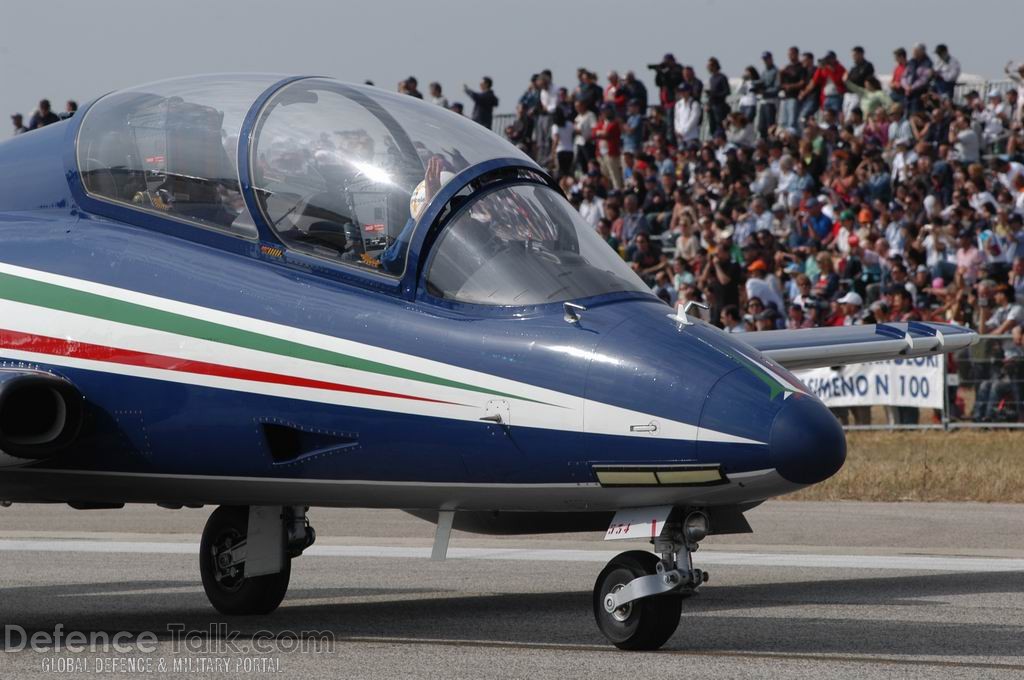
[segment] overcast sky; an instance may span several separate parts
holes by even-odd
[[[549,66],[558,84],[571,84],[576,66],[585,65],[603,75],[612,68],[646,74],[645,65],[672,51],[679,61],[703,65],[709,55],[718,55],[728,76],[736,76],[747,63],[759,65],[760,50],[771,49],[779,59],[790,43],[820,53],[832,47],[847,64],[851,46],[862,44],[880,72],[891,71],[891,49],[900,44],[946,42],[967,72],[998,77],[1007,59],[1024,59],[1024,4],[1018,0],[843,0],[649,0],[574,0],[570,2],[554,0],[374,0],[358,3],[322,0],[130,0],[28,0],[5,8],[0,28],[0,109],[29,115],[40,97],[49,97],[58,110],[69,97],[85,102],[109,90],[173,76],[204,72],[263,71],[325,75],[357,82],[369,79],[390,90],[407,75],[416,75],[425,93],[428,81],[439,80],[453,100],[463,81],[475,86],[482,74],[492,75],[503,112],[512,109],[530,74]]]

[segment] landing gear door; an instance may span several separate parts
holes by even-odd
[[[604,540],[645,539],[654,539],[660,536],[673,510],[673,505],[622,509],[616,512],[606,533]]]

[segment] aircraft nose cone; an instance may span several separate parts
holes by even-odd
[[[846,456],[846,441],[841,425],[822,403],[816,399],[799,394],[793,394],[778,412],[771,427],[769,442],[769,454],[775,468],[782,477],[796,484],[812,484],[820,482],[835,474],[844,464]]]

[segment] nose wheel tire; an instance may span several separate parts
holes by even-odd
[[[273,611],[280,605],[287,591],[290,579],[291,560],[286,557],[283,569],[278,573],[248,578],[245,574],[245,562],[232,559],[232,549],[244,548],[248,527],[248,508],[224,506],[212,512],[203,532],[200,550],[200,568],[204,589],[209,600],[216,610],[225,615],[265,615]]]
[[[642,551],[627,551],[613,558],[602,571],[596,581],[593,593],[593,606],[595,618],[599,629],[616,647],[626,650],[655,650],[661,647],[673,634],[679,625],[683,598],[681,594],[672,592],[636,600],[609,612],[605,603],[608,595],[618,591],[635,578],[655,574],[659,559],[655,554]]]

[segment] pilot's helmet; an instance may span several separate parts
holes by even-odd
[[[414,220],[418,218],[428,202],[426,195],[426,180],[421,180],[412,193],[410,199],[410,214]],[[454,173],[447,171],[441,171],[440,176],[440,182],[441,186],[445,185],[454,177]]]

